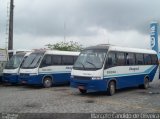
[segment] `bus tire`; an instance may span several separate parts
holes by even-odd
[[[144,83],[142,87],[144,89],[148,89],[149,87],[149,80],[146,76],[144,79]]]
[[[84,89],[83,89],[79,89],[79,92],[83,94],[84,94],[88,91]]]
[[[50,88],[52,85],[52,79],[49,77],[45,77],[43,81],[43,87],[46,88]]]
[[[108,87],[107,91],[107,95],[111,96],[115,94],[116,88],[115,82],[114,81],[110,81]]]

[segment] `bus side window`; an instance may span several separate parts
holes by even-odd
[[[125,58],[124,53],[121,52],[117,52],[117,66],[121,66],[125,65]]]
[[[55,65],[61,65],[62,63],[62,57],[59,55],[53,55],[52,58],[52,64]]]
[[[143,54],[136,54],[136,65],[143,65],[144,63],[144,61]]]
[[[135,55],[132,53],[126,53],[126,65],[135,65]]]
[[[148,54],[144,54],[144,64],[147,65],[151,65],[152,61],[151,63],[151,56]]]
[[[152,56],[151,54],[152,64],[153,65],[157,65],[158,64],[158,60],[157,55],[153,54]]]
[[[40,67],[42,67],[51,66],[52,64],[51,60],[52,61],[51,55],[45,55],[43,59]]]
[[[74,60],[72,56],[62,56],[62,65],[73,65],[74,61],[72,60]]]
[[[108,57],[106,61],[105,68],[106,69],[111,67],[116,66],[116,53],[114,52],[109,52],[108,55]]]

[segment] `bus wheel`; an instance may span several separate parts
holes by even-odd
[[[111,96],[115,94],[116,86],[115,87],[115,82],[113,81],[111,81],[108,86],[107,95]]]
[[[143,89],[148,89],[149,87],[149,79],[147,78],[144,79]]]
[[[43,82],[43,86],[44,88],[48,88],[52,86],[52,79],[48,77],[47,77],[45,78],[44,78]]]
[[[83,89],[79,89],[79,91],[83,94],[84,94],[88,91],[84,89]]]

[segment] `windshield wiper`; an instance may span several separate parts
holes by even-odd
[[[29,65],[30,65],[35,61],[36,57],[35,57]]]
[[[95,67],[97,69],[96,65],[89,61],[85,61]]]
[[[41,56],[40,56],[36,64],[35,65],[36,68],[41,59]]]
[[[82,65],[83,69],[85,69],[85,67],[83,63],[81,62],[76,62]],[[77,66],[77,68],[78,68],[78,67]]]

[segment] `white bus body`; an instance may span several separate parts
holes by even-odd
[[[15,49],[11,50],[8,50],[8,53],[9,59],[14,55],[18,53],[25,52],[32,52],[32,50],[24,49]]]
[[[22,53],[18,53],[14,55],[13,55],[7,63],[4,69],[3,70],[3,82],[12,83],[10,84],[15,84],[19,83],[18,77],[19,73],[19,70],[22,63],[27,58],[30,53],[31,55],[31,52],[20,52]]]
[[[45,87],[49,87],[53,84],[61,84],[68,83],[70,79],[70,75],[72,67],[75,61],[79,54],[79,52],[61,51],[51,51],[47,50],[49,51],[36,51],[31,54],[25,61],[22,65],[21,69],[20,70],[20,77],[21,83],[32,85],[42,85]]]
[[[96,46],[90,47],[83,50],[79,56],[73,67],[71,75],[71,87],[76,88],[78,88],[81,93],[85,93],[90,90],[99,91],[107,91],[109,95],[111,95],[115,93],[115,89],[126,88],[124,87],[141,86],[147,88],[150,82],[154,80],[158,80],[159,78],[159,71],[157,54],[156,52],[152,50],[122,47],[115,46],[109,45],[98,45]]]

